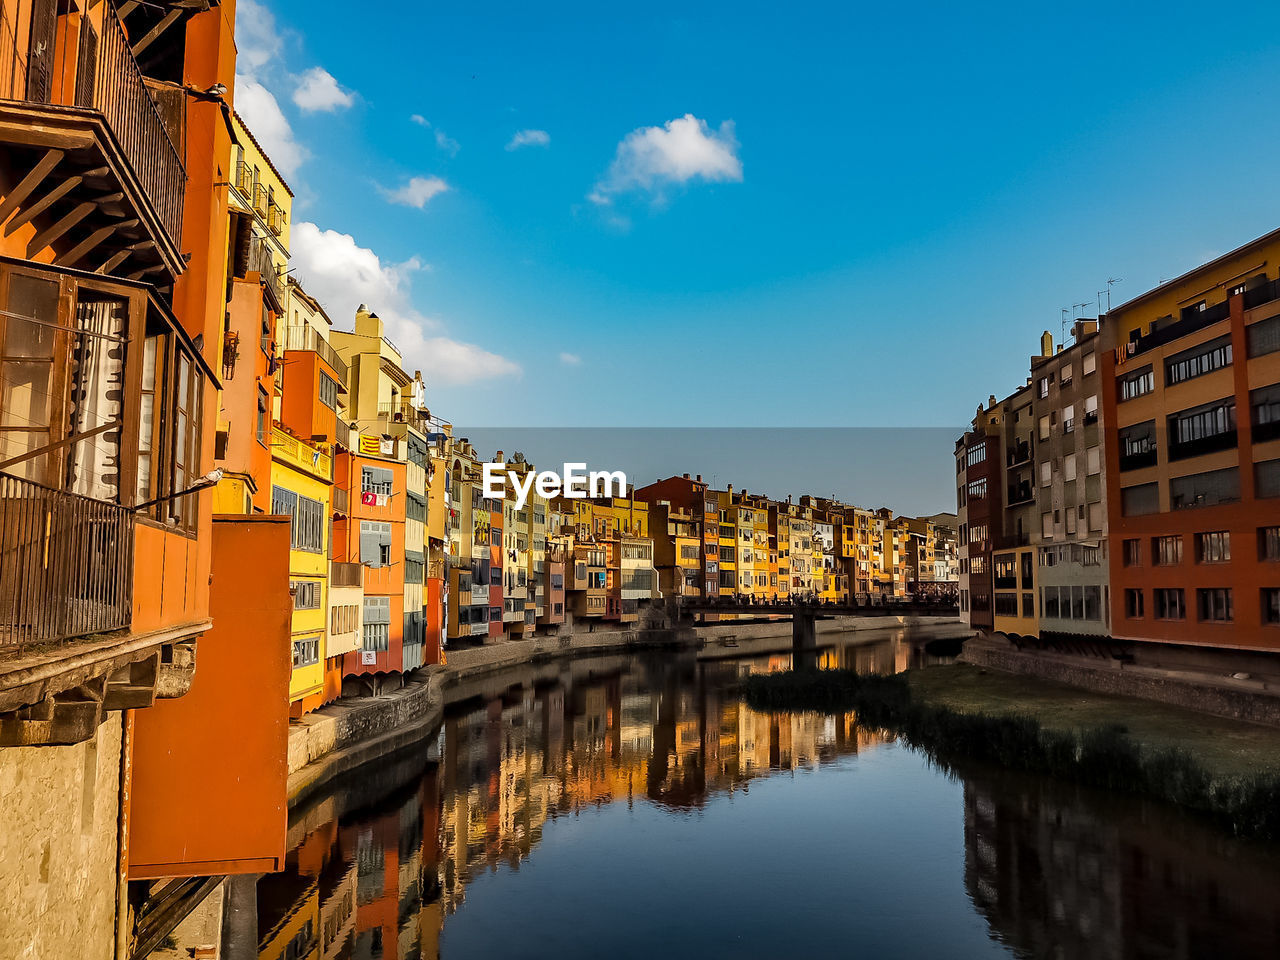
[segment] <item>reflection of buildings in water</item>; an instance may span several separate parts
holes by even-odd
[[[309,833],[290,856],[288,872],[263,878],[259,885],[260,956],[264,960],[436,956],[444,918],[459,908],[471,879],[504,863],[515,870],[539,843],[546,821],[616,801],[634,802],[637,797],[671,807],[700,807],[718,792],[733,792],[754,778],[824,763],[883,741],[860,730],[853,715],[759,714],[738,701],[733,685],[743,670],[786,669],[790,656],[764,658],[747,665],[666,658],[638,659],[631,669],[581,680],[568,670],[557,684],[514,688],[478,707],[445,717],[440,764],[428,768],[419,782],[355,814],[335,818]]]
[[[1273,957],[1280,938],[1280,874],[1248,847],[1159,806],[1074,788],[1068,785],[1001,772],[965,775],[964,798],[967,891],[997,937],[1022,955],[1106,958],[1151,957]]]

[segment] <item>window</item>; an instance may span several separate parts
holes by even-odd
[[[1230,365],[1232,361],[1232,347],[1229,334],[1183,352],[1167,360],[1165,369],[1166,385],[1169,386],[1195,378]]]
[[[987,481],[985,477],[968,484],[968,496],[972,499],[981,499],[986,497],[987,487]]]
[[[389,650],[390,597],[384,596],[365,597],[363,601],[363,616],[362,649],[369,651],[384,651]]]
[[[319,379],[319,399],[328,408],[336,411],[338,406],[338,385],[336,381],[321,371]]]
[[[1123,542],[1123,565],[1126,567],[1141,566],[1141,539],[1125,539]]]
[[[966,457],[967,466],[973,466],[986,460],[986,446],[985,442],[969,448]]]
[[[1197,599],[1198,619],[1202,622],[1229,622],[1233,620],[1232,590],[1228,588],[1199,588],[1197,592]]]
[[[1170,447],[1169,458],[1174,460],[1235,445],[1236,410],[1234,397],[1221,400],[1176,413],[1168,418],[1168,431]]]
[[[1225,469],[1176,478],[1170,481],[1171,505],[1173,509],[1185,509],[1239,501],[1239,482],[1238,469],[1233,467]]]
[[[1142,369],[1126,375],[1120,379],[1120,394],[1119,398],[1121,402],[1133,399],[1151,392],[1154,388],[1154,379],[1153,368],[1149,365]]]
[[[1255,484],[1255,495],[1260,498],[1271,498],[1280,497],[1280,459],[1259,462],[1254,464]]]
[[[1049,388],[1050,382],[1048,377],[1041,377],[1038,382],[1038,397],[1042,399],[1047,397],[1049,393]]]
[[[1042,514],[1042,537],[1045,539],[1052,539],[1054,532],[1054,520],[1052,512],[1046,512]]]
[[[319,660],[319,635],[295,639],[292,643],[292,664],[294,669],[317,664]]]
[[[1280,526],[1269,526],[1258,529],[1258,539],[1259,561],[1280,561]]]
[[[1073,403],[1063,407],[1062,415],[1063,413],[1062,425],[1064,434],[1069,434],[1074,431],[1075,423],[1075,412]]]
[[[1073,377],[1072,364],[1066,364],[1060,369],[1059,376],[1060,387],[1066,388],[1072,381]]]
[[[1121,510],[1123,516],[1128,517],[1154,514],[1159,512],[1159,502],[1158,483],[1150,483],[1121,488]]]
[[[1141,619],[1144,615],[1144,595],[1142,590],[1138,589],[1126,589],[1124,592],[1125,614],[1126,618],[1131,619]]]
[[[269,445],[267,435],[267,428],[269,420],[268,413],[268,398],[267,391],[259,385],[257,392],[257,405],[255,434],[257,441],[265,446]]]
[[[1050,461],[1045,461],[1040,464],[1040,486],[1045,487],[1051,486],[1052,481],[1052,465]]]
[[[1274,352],[1280,351],[1280,315],[1246,327],[1247,350],[1250,357],[1255,357]]]
[[[1044,440],[1049,439],[1051,426],[1050,419],[1047,415],[1040,417],[1038,425],[1039,429],[1039,439]]]
[[[1123,428],[1119,431],[1120,449],[1120,469],[1123,471],[1156,465],[1157,460],[1156,447],[1155,420],[1150,420]]]
[[[1011,554],[1002,554],[994,557],[994,585],[996,589],[1011,589],[1017,587],[1015,556]]]
[[[1228,531],[1215,531],[1195,534],[1196,562],[1201,563],[1221,563],[1230,561],[1230,539]]]
[[[1280,382],[1250,392],[1250,420],[1253,427],[1253,439],[1255,443],[1280,437]]]
[[[1076,480],[1077,470],[1077,464],[1075,455],[1066,455],[1063,459],[1063,470],[1064,480],[1070,482]]]
[[[393,473],[391,469],[366,465],[361,468],[361,494],[368,493],[378,496],[390,496],[393,492]]]
[[[1057,587],[1044,587],[1042,591],[1042,616],[1046,618],[1059,618],[1059,593]]]
[[[294,610],[302,610],[319,609],[321,605],[321,582],[309,580],[307,581],[293,581],[291,585],[294,601]]]
[[[370,521],[362,520],[360,527],[360,563],[373,568],[391,565],[391,522]]]
[[[997,616],[1018,617],[1018,596],[1016,593],[1004,594],[996,593],[994,601],[995,604],[994,611]]]
[[[1185,619],[1184,591],[1179,588],[1158,588],[1153,591],[1154,618],[1162,620],[1180,620]]]
[[[1182,559],[1182,541],[1181,536],[1175,535],[1156,537],[1152,539],[1152,554],[1154,566],[1168,566],[1180,564]]]
[[[1082,374],[1086,376],[1093,373],[1096,369],[1096,356],[1095,352],[1089,352],[1083,356],[1082,363]]]
[[[1263,588],[1261,592],[1262,606],[1262,623],[1270,625],[1280,624],[1280,588]]]
[[[1035,616],[1034,601],[1034,594],[1028,593],[1022,594],[1022,616],[1025,618],[1030,618]]]
[[[1088,505],[1088,529],[1092,532],[1100,532],[1103,528],[1105,517],[1105,508],[1103,503],[1099,502],[1095,502]]]

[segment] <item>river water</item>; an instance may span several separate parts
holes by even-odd
[[[792,657],[713,645],[698,653],[644,653],[529,667],[490,681],[448,711],[437,737],[362,770],[292,815],[287,869],[257,881],[257,954],[266,960],[313,958],[493,958],[1060,957],[1275,957],[1280,955],[1280,851],[1243,844],[1169,808],[979,766],[950,776],[890,737],[860,728],[854,716],[754,712],[736,700],[731,687],[744,674],[789,668]],[[882,673],[929,664],[918,636],[898,629],[821,638],[820,663]]]

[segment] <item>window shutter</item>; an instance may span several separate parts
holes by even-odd
[[[360,539],[360,563],[375,567],[381,566],[381,557],[379,535],[376,529],[372,529],[375,525],[366,521],[361,524]]]

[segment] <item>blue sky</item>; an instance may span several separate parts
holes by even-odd
[[[835,4],[372,4],[353,22],[350,3],[240,0],[238,108],[283,168],[294,191],[295,271],[345,327],[357,297],[391,320],[391,335],[429,378],[432,412],[457,423],[481,426],[958,426],[981,400],[1020,381],[1041,330],[1060,331],[1061,308],[1095,298],[1113,276],[1117,303],[1276,226],[1280,183],[1273,170],[1280,141],[1280,9],[1270,5],[1192,4],[953,5]]]

